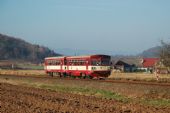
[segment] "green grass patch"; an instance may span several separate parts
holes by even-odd
[[[39,70],[43,70],[45,68],[43,66],[30,64],[17,64],[17,67],[22,69],[26,69]]]
[[[145,105],[157,106],[158,107],[170,106],[170,99],[140,99],[134,100],[133,98],[129,98],[125,96],[109,91],[105,90],[97,89],[87,88],[66,86],[62,85],[54,84],[38,84],[40,85],[35,85],[38,87],[44,89],[48,89],[48,90],[64,92],[78,94],[92,96],[104,98],[117,100],[117,101],[125,103],[134,102],[141,103]]]
[[[166,107],[164,106],[170,107],[170,99],[141,99],[140,102],[145,105],[148,105],[160,107]]]
[[[103,90],[97,89],[86,88],[78,87],[72,87],[57,85],[51,85],[43,84],[38,86],[41,88],[46,89],[47,89],[51,90],[64,92],[78,94],[87,95],[99,97],[103,97],[109,99],[114,99],[118,101],[124,102],[125,103],[129,102],[130,99],[124,96],[114,93],[110,91]]]

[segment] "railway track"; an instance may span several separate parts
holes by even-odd
[[[3,78],[8,79],[12,77],[19,78],[23,77],[24,78],[38,78],[36,79],[40,78],[53,79],[53,80],[55,79],[70,80],[86,81],[96,82],[100,82],[115,83],[130,84],[146,85],[159,86],[170,87],[170,83],[165,83],[157,81],[153,82],[139,81],[141,80],[136,81],[126,80],[118,80],[108,79],[108,78],[104,80],[94,79],[84,79],[78,78],[62,77],[54,76],[54,77],[42,75],[43,76],[35,75],[37,76],[31,75],[0,75],[0,78]]]

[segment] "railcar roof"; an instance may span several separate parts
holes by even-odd
[[[96,54],[94,55],[89,55],[77,56],[69,56],[66,58],[77,58],[86,57],[87,59],[87,57],[100,56],[108,56],[108,55]]]
[[[95,56],[107,56],[108,58],[109,55],[95,54],[93,55],[89,55],[75,56],[65,56],[51,57],[47,57],[44,59],[50,59],[63,58],[65,57],[70,58],[83,58],[83,57],[87,58]]]
[[[44,59],[50,59],[63,58],[67,56],[57,56],[55,57],[47,57]]]

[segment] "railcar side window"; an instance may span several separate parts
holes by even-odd
[[[85,65],[85,60],[80,60],[80,65]]]
[[[73,60],[69,60],[68,63],[70,65],[85,65],[86,63],[86,61],[84,60],[75,59]]]
[[[54,61],[56,62],[56,65],[60,65],[62,63],[58,60]]]
[[[51,65],[51,60],[47,60],[47,65]]]
[[[47,60],[46,63],[47,61],[47,65],[59,65],[63,63],[59,60]]]

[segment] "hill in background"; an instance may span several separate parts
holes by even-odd
[[[0,35],[0,60],[19,60],[28,61],[36,63],[43,62],[43,61],[45,57],[54,56],[61,56],[61,54],[58,54],[46,47],[41,46],[29,43],[21,39],[1,34]]]
[[[50,56],[61,56],[61,54],[58,54],[46,47],[41,46],[29,43],[21,39],[1,34],[0,35],[0,60],[17,60],[30,61],[35,63],[43,62],[44,58]],[[159,53],[161,48],[160,46],[155,46],[157,47],[154,47],[144,51],[141,53],[137,55],[135,55],[137,57],[159,57]],[[119,58],[125,57],[125,58],[129,57],[134,58],[134,56],[134,55],[130,56],[118,55],[113,55],[114,57]],[[91,51],[93,50],[89,51],[82,51],[77,55],[85,53],[86,54],[93,53],[95,53]],[[68,50],[64,50],[64,52],[68,52],[64,55],[68,55],[69,54]],[[70,54],[73,55],[77,54],[69,49],[72,53]],[[59,51],[60,51],[60,49],[56,50]],[[105,55],[107,53],[106,51]],[[104,53],[103,51],[102,53]]]
[[[146,57],[144,58],[153,57],[155,58],[156,56],[156,58],[160,57],[160,54],[161,46],[155,46],[157,47],[153,47],[144,51],[140,54],[137,56]]]

